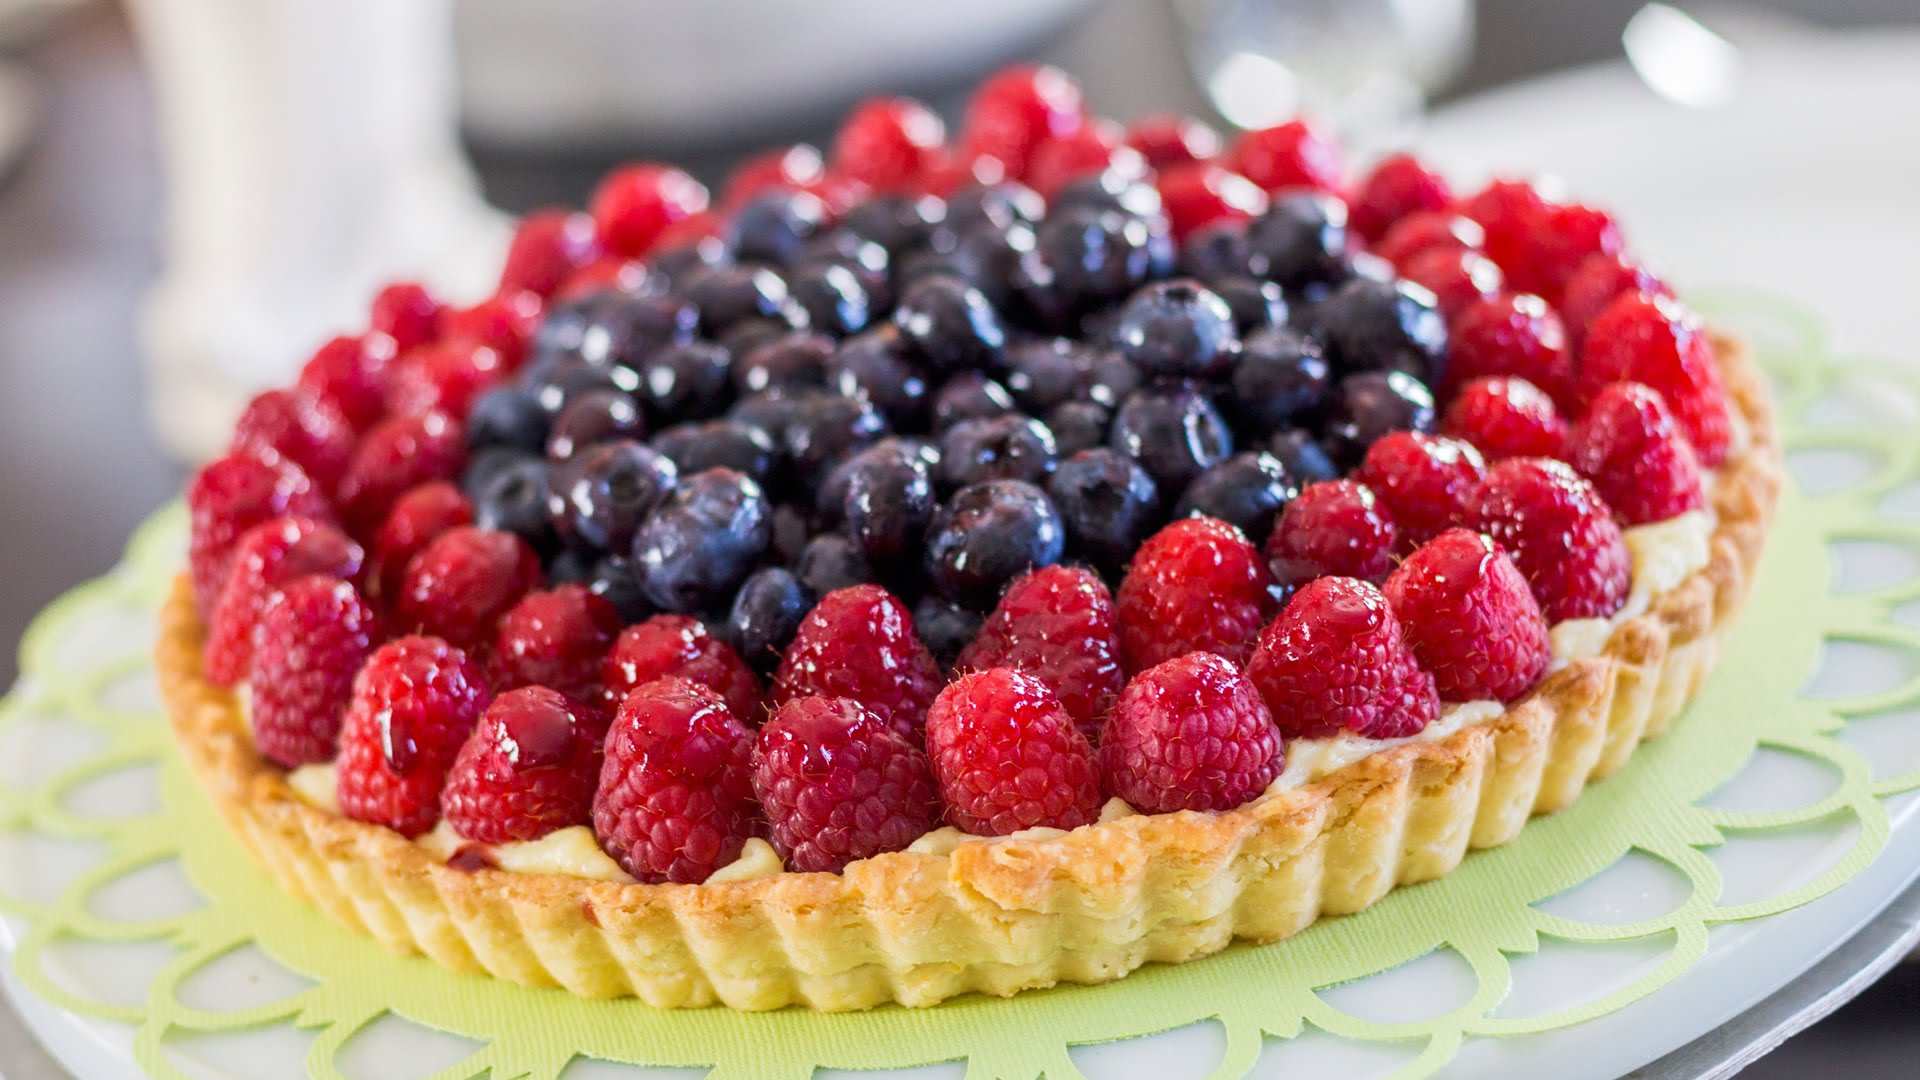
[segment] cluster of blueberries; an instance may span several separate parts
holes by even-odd
[[[1019,184],[971,188],[952,197],[874,197],[827,225],[823,204],[807,193],[765,193],[736,211],[724,235],[652,256],[640,288],[575,296],[549,312],[516,379],[479,399],[467,424],[473,453],[464,481],[480,525],[518,532],[540,552],[554,581],[585,581],[635,621],[656,610],[701,614],[759,666],[774,663],[817,595],[856,583],[881,582],[912,605],[922,638],[945,661],[970,639],[1009,581],[1027,569],[1071,558],[1115,578],[1141,540],[1172,517],[1201,512],[1236,523],[1258,543],[1299,486],[1349,470],[1375,439],[1395,429],[1431,430],[1446,332],[1431,295],[1349,245],[1344,203],[1321,193],[1282,194],[1260,218],[1211,224],[1177,245],[1153,187],[1098,176],[1067,187],[1048,204]]]

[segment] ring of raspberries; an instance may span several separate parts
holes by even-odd
[[[1465,194],[1406,153],[1350,175],[1326,134],[1300,120],[1223,141],[1199,121],[1152,119],[1127,129],[1088,114],[1073,83],[1052,69],[1012,68],[984,84],[952,140],[935,114],[905,98],[862,104],[826,153],[795,145],[746,162],[716,196],[675,167],[632,164],[607,176],[584,211],[542,210],[521,219],[493,296],[459,307],[409,282],[379,292],[364,331],[324,343],[291,384],[252,399],[227,452],[191,479],[191,584],[206,631],[204,677],[247,692],[255,744],[280,767],[334,762],[341,813],[415,837],[443,820],[464,840],[497,845],[583,825],[639,881],[701,882],[764,837],[790,870],[832,872],[949,824],[976,836],[1091,824],[1115,796],[1142,813],[1230,810],[1270,787],[1293,739],[1417,736],[1451,703],[1525,696],[1551,664],[1550,624],[1618,613],[1630,592],[1625,529],[1704,507],[1703,475],[1727,458],[1733,434],[1714,359],[1698,320],[1628,253],[1610,215],[1510,179]]]

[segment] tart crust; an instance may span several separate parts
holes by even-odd
[[[1299,788],[1269,793],[1232,812],[1130,816],[1047,838],[967,842],[945,856],[896,851],[851,865],[841,874],[787,872],[757,880],[698,885],[619,884],[558,875],[452,869],[397,833],[307,805],[255,750],[235,696],[201,677],[201,629],[184,574],[161,612],[156,664],[177,740],[188,762],[232,829],[286,891],[396,952],[424,954],[445,967],[598,998],[634,996],[653,1006],[858,1010],[889,1002],[922,1007],[970,991],[1006,996],[1031,987],[1114,980],[1148,962],[1176,963],[1215,953],[1237,938],[1266,942],[1288,937],[1325,915],[1362,911],[1395,887],[1445,875],[1468,851],[1510,841],[1531,816],[1568,806],[1589,782],[1619,771],[1642,740],[1661,733],[1706,680],[1760,558],[1783,473],[1763,377],[1741,343],[1720,336],[1714,343],[1730,401],[1749,438],[1718,474],[1711,498],[1718,516],[1708,564],[1613,631],[1600,654],[1570,663],[1495,718],[1443,739],[1386,748]]]

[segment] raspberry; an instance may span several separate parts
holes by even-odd
[[[1580,382],[1583,397],[1590,402],[1609,382],[1639,382],[1659,391],[1705,467],[1712,468],[1724,461],[1731,443],[1731,426],[1726,399],[1710,343],[1696,316],[1671,300],[1642,293],[1629,293],[1616,298],[1590,325],[1581,353]]]
[[[439,795],[450,767],[485,706],[487,694],[477,667],[456,647],[439,638],[411,636],[391,641],[375,651],[355,679],[351,700],[339,735],[338,794],[342,812],[350,818],[387,826],[409,837],[430,830],[439,815]]]
[[[640,688],[622,702],[607,735],[598,788],[592,800],[592,821],[604,850],[634,877],[644,882],[698,883],[737,858],[746,840],[758,832],[759,818],[754,802],[751,760],[754,738],[711,689],[682,679],[661,679]]]
[[[493,644],[499,618],[525,594],[540,585],[542,576],[539,558],[521,537],[508,533],[461,525],[436,537],[409,562],[393,604],[394,617],[401,630],[436,635],[472,652]]]
[[[1129,178],[1143,178],[1146,174],[1145,162],[1138,152],[1125,144],[1125,132],[1118,125],[1102,120],[1091,120],[1071,133],[1045,141],[1035,149],[1023,180],[1033,189],[1050,198],[1069,183],[1082,178],[1108,172]]]
[[[1401,279],[1423,286],[1434,293],[1441,313],[1450,320],[1475,300],[1498,295],[1505,278],[1499,267],[1482,253],[1454,248],[1438,248],[1414,254],[1397,270]]]
[[[1344,165],[1339,144],[1328,135],[1304,121],[1294,120],[1272,127],[1250,131],[1242,135],[1231,151],[1233,167],[1269,193],[1284,188],[1302,187],[1337,193],[1342,190]]]
[[[1580,203],[1546,207],[1532,230],[1533,247],[1528,256],[1529,289],[1555,301],[1560,300],[1565,285],[1585,259],[1594,256],[1617,256],[1624,246],[1618,224],[1605,212]]]
[[[402,354],[392,367],[387,393],[387,411],[397,416],[412,416],[436,410],[451,416],[465,416],[478,396],[494,386],[505,374],[502,356],[492,348],[470,342],[447,340]]]
[[[185,493],[191,521],[189,563],[196,605],[203,619],[211,615],[223,588],[236,544],[247,530],[265,521],[290,515],[332,521],[332,509],[301,468],[277,456],[248,453],[231,453],[204,466],[190,482]]]
[[[1013,66],[1000,71],[982,83],[971,98],[962,126],[960,143],[969,155],[985,155],[1002,161],[1013,177],[1023,176],[1038,145],[1073,134],[1085,123],[1086,109],[1080,87],[1069,75],[1051,66]]]
[[[265,757],[287,768],[330,760],[335,756],[342,719],[352,694],[355,677],[382,634],[375,613],[347,581],[315,575],[296,579],[271,595],[258,621],[249,680],[251,726],[257,747]]]
[[[1373,247],[1372,252],[1397,267],[1403,266],[1416,256],[1438,250],[1481,252],[1486,240],[1485,231],[1477,222],[1460,214],[1446,211],[1431,210],[1413,213],[1403,218],[1389,228]]]
[[[1601,253],[1584,258],[1564,286],[1558,306],[1570,342],[1576,345],[1582,342],[1591,323],[1619,295],[1637,291],[1651,295],[1672,297],[1671,289],[1649,270],[1618,255]]]
[[[1333,575],[1356,578],[1379,584],[1392,569],[1398,530],[1390,513],[1369,487],[1350,479],[1312,483],[1286,505],[1263,551],[1277,583],[1294,590],[1317,578]]]
[[[523,289],[501,292],[473,306],[449,311],[444,319],[446,340],[457,345],[489,349],[498,354],[501,372],[511,373],[521,366],[532,338],[544,312],[544,304],[538,294]]]
[[[962,671],[1007,667],[1027,674],[1047,685],[1088,740],[1096,739],[1105,716],[1126,681],[1119,659],[1119,640],[1112,598],[1100,577],[1085,569],[1057,565],[1033,571],[1014,582],[970,644],[959,655],[957,666]]]
[[[450,482],[434,481],[409,490],[396,501],[370,542],[376,579],[383,597],[398,595],[408,562],[433,539],[451,528],[472,524],[473,508],[469,500]]]
[[[269,390],[253,398],[236,422],[229,451],[265,457],[275,453],[301,467],[323,492],[333,491],[345,469],[355,441],[355,429],[337,405],[327,398],[285,390]]]
[[[1140,154],[1148,167],[1158,171],[1172,167],[1214,160],[1221,153],[1222,145],[1220,134],[1205,122],[1193,117],[1167,114],[1147,117],[1135,122],[1127,132],[1126,143]]]
[[[1397,153],[1381,159],[1361,183],[1352,201],[1349,223],[1368,242],[1379,240],[1397,222],[1417,212],[1439,211],[1450,205],[1453,199],[1452,188],[1443,177],[1427,167],[1411,154]]]
[[[1479,223],[1486,232],[1485,250],[1509,278],[1521,283],[1526,276],[1524,263],[1532,248],[1532,232],[1550,204],[1550,196],[1526,181],[1510,179],[1495,179],[1481,190],[1458,204],[1455,210]]]
[[[518,224],[506,255],[497,290],[507,295],[524,289],[541,297],[551,296],[572,274],[597,260],[602,254],[595,221],[590,215],[564,209],[549,208],[527,213]]]
[[[1245,178],[1211,163],[1202,162],[1171,166],[1158,176],[1157,185],[1174,239],[1182,239],[1208,225],[1225,220],[1246,221],[1266,211],[1268,200],[1266,192]]]
[[[639,293],[646,283],[647,275],[644,263],[624,256],[608,255],[570,275],[551,298],[557,304],[600,292]]]
[[[1245,662],[1258,632],[1270,616],[1274,603],[1268,571],[1257,550],[1237,528],[1218,519],[1199,517],[1180,520],[1167,526],[1139,546],[1117,596],[1122,662],[1129,672],[1138,672],[1195,650],[1216,653],[1236,663]]]
[[[1594,487],[1562,462],[1537,458],[1514,458],[1494,465],[1467,504],[1467,524],[1491,537],[1505,549],[1526,578],[1548,622],[1610,616],[1624,605],[1629,588],[1630,558],[1618,524]]]
[[[631,258],[647,255],[665,229],[705,211],[709,202],[706,188],[680,169],[656,164],[633,164],[610,172],[594,190],[589,209],[597,225],[600,244],[606,252]]]
[[[771,840],[791,871],[838,872],[851,862],[903,848],[933,828],[938,819],[936,791],[925,754],[885,719],[850,700],[828,697],[802,697],[783,703],[760,731],[752,750],[752,785],[765,811]]]
[[[1576,471],[1590,480],[1623,524],[1629,526],[1667,520],[1680,514],[1705,507],[1699,460],[1657,391],[1637,383],[1615,383],[1601,391],[1570,435],[1568,459]]]
[[[661,613],[622,631],[603,661],[602,680],[611,706],[615,706],[636,688],[665,677],[674,677],[705,686],[721,696],[731,714],[750,727],[762,717],[761,688],[755,675],[730,645],[714,636],[702,621],[687,615]]]
[[[441,812],[454,831],[468,840],[492,844],[535,840],[555,830],[589,822],[600,769],[603,726],[595,715],[552,688],[535,686],[513,690],[494,698],[455,757],[440,795]]]
[[[371,304],[370,323],[372,329],[384,334],[393,340],[397,352],[402,353],[437,340],[442,306],[423,285],[413,282],[400,282],[386,286],[377,293]]]
[[[1141,813],[1169,813],[1182,810],[1217,811],[1239,807],[1265,790],[1285,765],[1282,738],[1256,688],[1232,663],[1212,653],[1196,652],[1170,659],[1136,676],[1123,692],[1105,728],[1100,757],[1111,791]]]
[[[1345,731],[1369,738],[1401,738],[1419,733],[1439,715],[1439,699],[1433,677],[1420,669],[1384,594],[1373,584],[1346,576],[1321,577],[1305,586],[1264,632],[1246,671],[1266,703],[1278,728],[1289,738],[1326,737]]]
[[[830,592],[807,615],[781,661],[774,678],[771,702],[775,709],[806,696],[848,698],[888,723],[894,731],[917,746],[926,713],[943,682],[939,667],[916,634],[910,614],[897,598],[878,585],[860,585]]]
[[[1099,774],[1091,746],[1053,692],[1042,681],[1009,668],[1000,667],[963,676],[945,688],[929,711],[926,734],[929,758],[950,823],[972,835],[999,836],[1038,826],[1070,830],[1097,820],[1102,802]]]
[[[1530,690],[1544,673],[1552,655],[1547,625],[1524,577],[1496,540],[1463,528],[1453,528],[1416,550],[1389,578],[1384,589],[1420,666],[1432,674],[1442,701],[1465,701],[1490,699],[1508,703]]]
[[[946,132],[941,119],[921,102],[906,98],[872,98],[857,106],[844,122],[835,139],[832,155],[834,170],[884,193],[909,190],[917,179],[935,165],[941,156]]]
[[[1564,330],[1557,314],[1535,295],[1510,293],[1470,303],[1451,321],[1448,338],[1447,393],[1474,378],[1493,376],[1520,376],[1559,400],[1567,397],[1573,373]]]
[[[1550,397],[1527,379],[1515,377],[1475,378],[1465,383],[1448,406],[1439,426],[1441,433],[1473,444],[1488,460],[1532,456],[1561,458],[1566,452],[1568,428]]]
[[[1402,551],[1427,541],[1458,519],[1463,501],[1484,473],[1484,459],[1475,447],[1455,439],[1405,431],[1390,433],[1370,446],[1354,478],[1368,485],[1388,508],[1399,531]]]
[[[415,416],[392,417],[374,426],[363,438],[349,462],[337,493],[349,531],[364,538],[383,521],[396,500],[405,492],[430,482],[457,480],[466,462],[466,446],[461,424],[443,412],[430,412]]]
[[[359,578],[365,558],[361,547],[332,525],[313,518],[282,517],[250,528],[235,547],[226,582],[207,622],[209,631],[205,647],[204,676],[216,685],[231,686],[247,675],[253,654],[255,625],[274,590],[301,576],[316,574],[353,581]]]
[[[721,198],[721,205],[728,210],[736,209],[760,194],[772,191],[795,191],[820,180],[824,173],[824,162],[818,149],[805,142],[773,149],[750,157],[735,167],[728,177]]]
[[[343,336],[333,338],[319,348],[301,369],[296,388],[304,396],[329,401],[356,430],[364,430],[379,420],[384,413],[386,370],[394,355],[394,341],[380,332],[359,337]]]
[[[600,703],[602,664],[623,624],[617,610],[609,601],[580,584],[562,584],[550,590],[530,592],[501,617],[493,657],[493,684],[497,691],[532,685],[551,687],[582,701]]]

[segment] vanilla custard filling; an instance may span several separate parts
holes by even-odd
[[[1631,557],[1631,589],[1625,606],[1612,617],[1568,620],[1551,627],[1553,658],[1550,670],[1599,654],[1617,626],[1648,611],[1655,599],[1707,565],[1715,519],[1708,511],[1692,511],[1666,521],[1626,529],[1623,535]],[[590,827],[578,825],[560,829],[538,840],[484,845],[464,840],[444,820],[414,842],[442,863],[463,849],[473,849],[498,868],[521,873],[548,873],[615,882],[634,881],[599,845]],[[1290,740],[1286,745],[1287,765],[1265,792],[1268,796],[1307,784],[1384,749],[1415,742],[1435,742],[1499,716],[1505,709],[1499,702],[1484,700],[1446,705],[1438,719],[1416,735],[1395,739],[1373,739],[1350,734]],[[713,872],[707,883],[745,881],[772,876],[785,871],[779,855],[764,839],[752,838],[735,861]],[[290,771],[286,780],[298,798],[316,808],[339,813],[334,764],[308,764]],[[946,856],[965,843],[994,838],[973,836],[949,825],[927,832],[905,850],[920,854]],[[1099,820],[1104,822],[1134,815],[1134,810],[1117,797],[1104,804]],[[1036,827],[1011,834],[1010,839],[1043,839],[1067,835],[1062,829]]]

